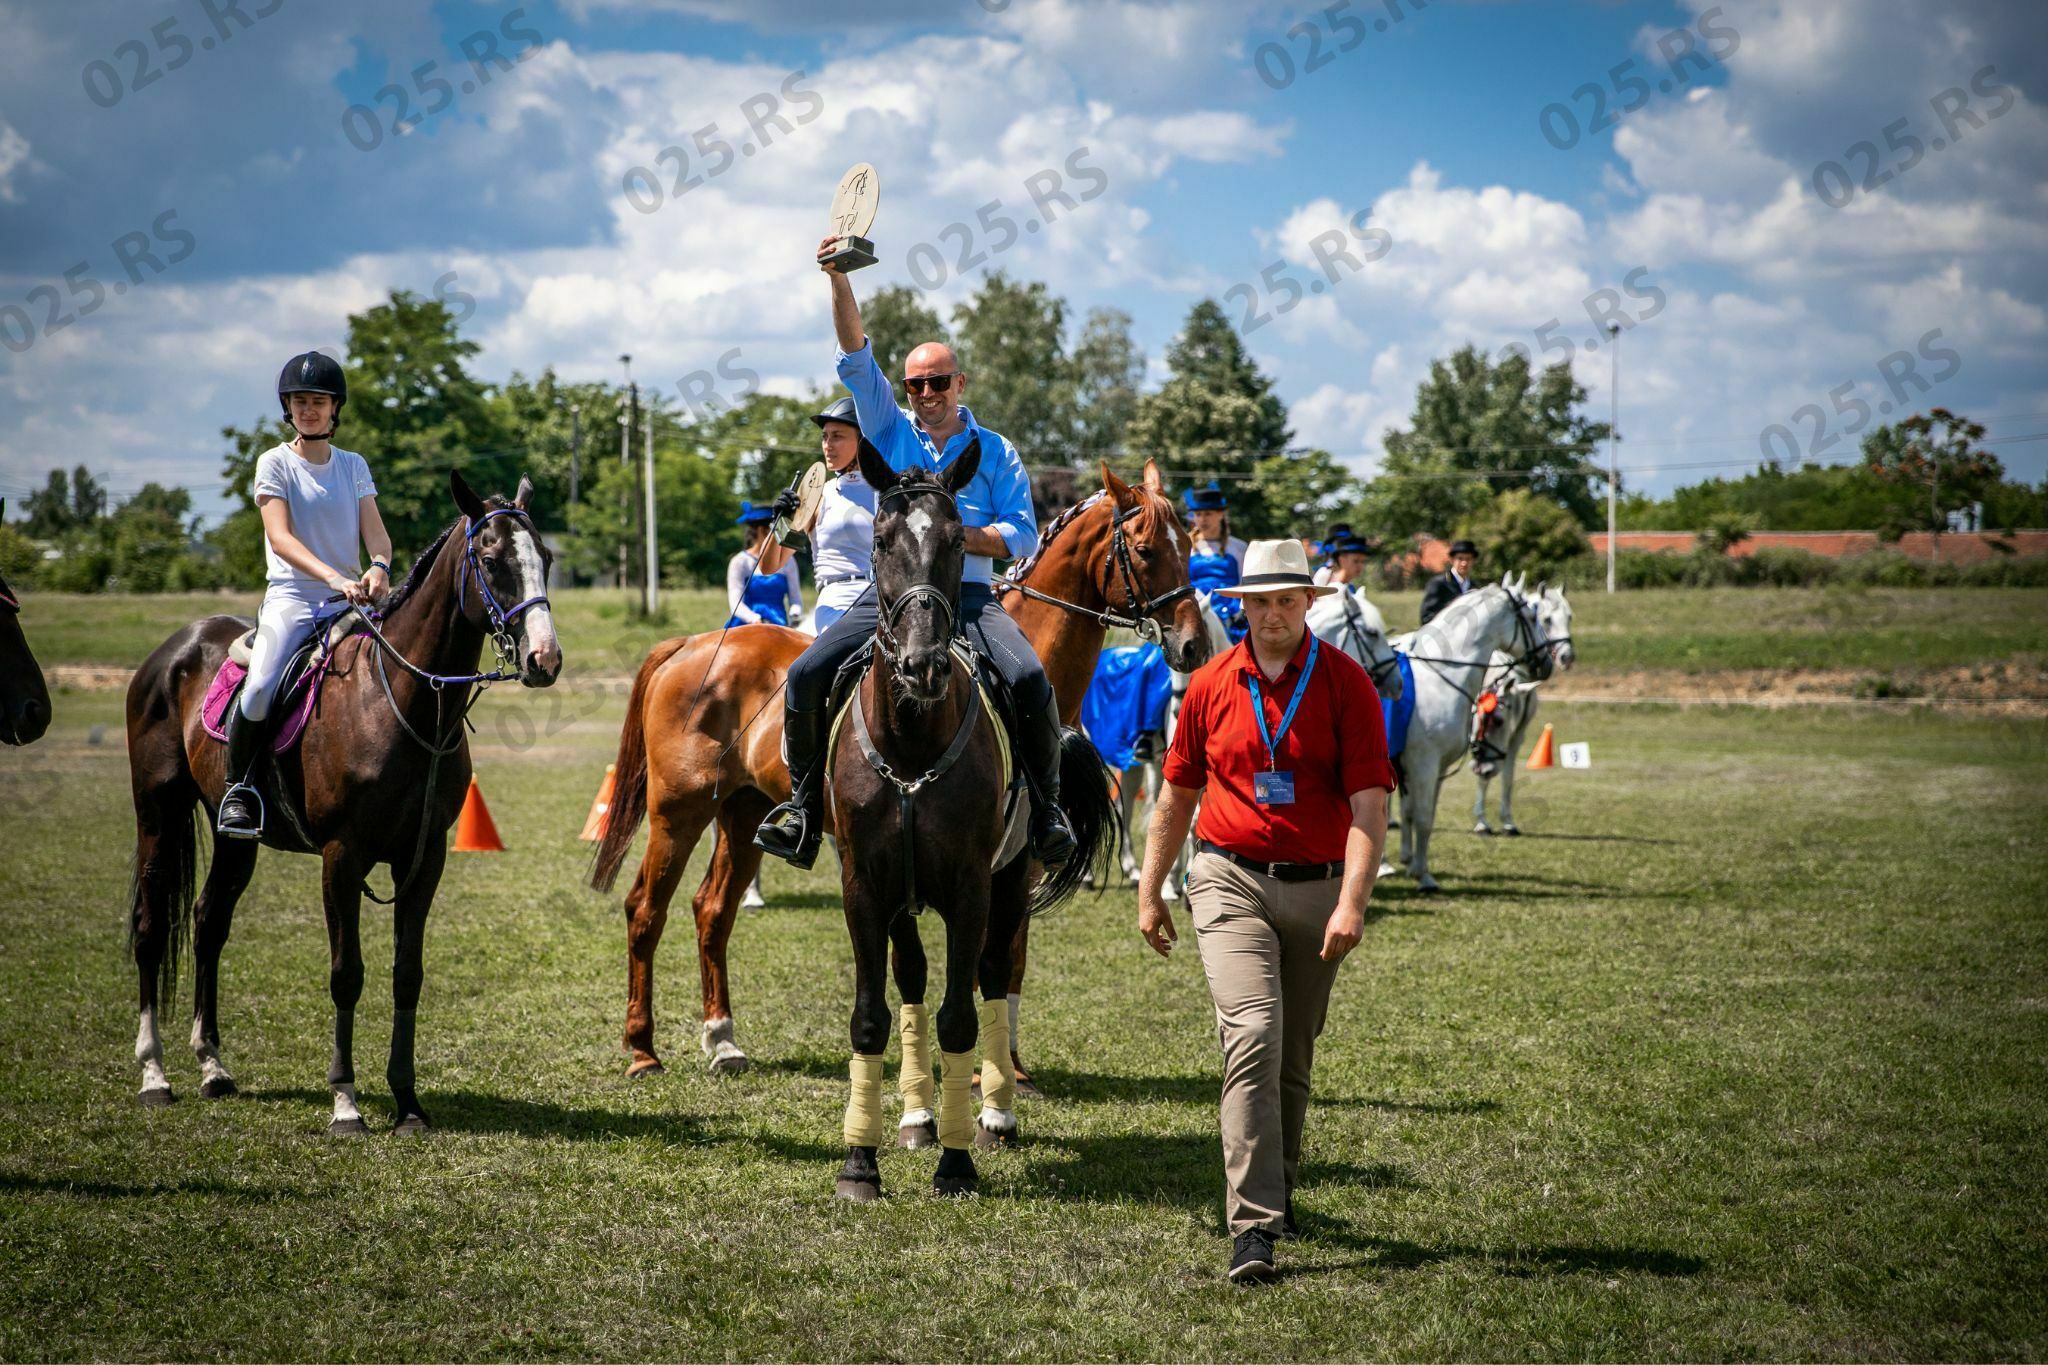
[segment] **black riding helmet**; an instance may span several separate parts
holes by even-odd
[[[854,401],[851,397],[842,396],[822,411],[812,415],[810,419],[822,430],[828,422],[835,421],[859,428],[859,421]]]
[[[290,416],[289,394],[300,392],[327,393],[335,399],[335,420],[326,437],[331,438],[338,426],[339,415],[347,400],[345,376],[339,362],[322,352],[310,351],[294,357],[286,364],[279,376],[277,390],[281,408],[288,421]]]

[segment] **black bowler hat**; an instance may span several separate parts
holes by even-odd
[[[1479,553],[1478,549],[1474,542],[1468,539],[1460,539],[1453,542],[1449,548],[1448,555],[1453,556],[1467,554],[1477,558]]]

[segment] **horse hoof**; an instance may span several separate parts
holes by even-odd
[[[218,1099],[235,1096],[238,1092],[238,1088],[232,1078],[223,1076],[206,1079],[199,1090],[203,1098]]]
[[[1043,1092],[1035,1085],[1027,1074],[1019,1071],[1013,1073],[1013,1090],[1016,1097],[1030,1099],[1045,1099]]]
[[[910,1124],[899,1127],[896,1144],[899,1148],[915,1150],[927,1149],[938,1145],[937,1124],[933,1121],[920,1124]]]
[[[140,1091],[139,1103],[145,1108],[161,1108],[170,1106],[174,1101],[173,1092],[167,1087]]]
[[[626,1074],[628,1080],[637,1080],[663,1075],[666,1067],[658,1061],[650,1061],[643,1063],[636,1063],[630,1067]]]
[[[366,1123],[360,1118],[332,1120],[328,1126],[329,1135],[335,1137],[350,1137],[366,1135],[368,1131]]]
[[[939,1175],[934,1178],[934,1194],[943,1197],[969,1197],[978,1194],[978,1175],[955,1176]]]
[[[393,1130],[393,1136],[426,1136],[430,1130],[430,1123],[422,1113],[412,1113],[406,1115],[398,1121]]]
[[[1418,884],[1419,893],[1426,896],[1434,896],[1440,894],[1442,888],[1436,883],[1432,881]]]
[[[1014,1146],[1017,1141],[1017,1131],[1013,1129],[1006,1131],[999,1131],[988,1128],[977,1122],[974,1141],[975,1149],[990,1150]]]
[[[842,1178],[835,1181],[835,1195],[837,1199],[860,1203],[875,1202],[881,1198],[881,1187],[878,1180]]]
[[[746,1054],[727,1044],[722,1046],[719,1052],[708,1061],[708,1068],[713,1075],[736,1075],[744,1072],[750,1067],[750,1060]]]

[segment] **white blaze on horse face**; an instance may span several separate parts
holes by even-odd
[[[514,530],[512,538],[520,573],[520,602],[545,595],[547,588],[545,570],[535,534],[522,525]],[[548,606],[544,603],[531,608],[520,617],[527,645],[547,668],[558,666],[560,651]]]
[[[934,524],[931,514],[925,508],[916,508],[906,516],[906,525],[913,535],[921,550],[925,548],[926,539]]]

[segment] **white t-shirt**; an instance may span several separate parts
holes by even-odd
[[[810,534],[813,556],[813,573],[819,581],[843,579],[870,579],[872,574],[875,491],[853,466],[825,485],[818,513]]]
[[[330,447],[330,458],[322,464],[309,463],[288,445],[280,444],[258,457],[253,484],[254,496],[283,498],[293,534],[319,558],[340,573],[353,576],[359,573],[361,532],[359,499],[377,492],[367,464],[357,453]],[[267,583],[328,593],[328,585],[304,574],[280,557],[266,539]]]

